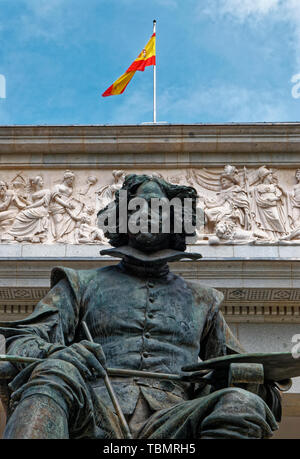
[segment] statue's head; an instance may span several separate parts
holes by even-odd
[[[0,195],[1,197],[5,196],[8,189],[8,187],[7,183],[1,180],[0,181]]]
[[[67,186],[72,187],[75,179],[75,176],[73,172],[69,170],[67,170],[64,172],[63,181]]]
[[[44,181],[42,176],[38,175],[34,177],[29,179],[29,184],[30,190],[39,189],[43,188],[44,184]]]
[[[220,176],[220,184],[222,189],[226,189],[232,187],[232,185],[238,185],[240,182],[238,171],[235,166],[227,165],[224,168],[224,170]]]
[[[112,174],[114,178],[115,183],[119,183],[117,182],[121,181],[125,179],[125,172],[122,170],[114,170],[112,173]]]
[[[216,224],[215,231],[217,238],[218,236],[220,240],[221,239],[229,240],[232,236],[235,226],[235,225],[232,221],[228,220],[221,220]]]
[[[122,188],[116,193],[115,201],[104,209],[99,211],[98,216],[101,228],[103,229],[102,221],[106,223],[111,213],[115,214],[115,226],[104,230],[104,234],[109,240],[111,245],[117,247],[124,245],[129,245],[145,252],[152,252],[163,249],[170,248],[184,251],[186,247],[186,236],[194,236],[194,229],[196,222],[196,204],[197,192],[193,187],[174,185],[157,176],[131,174],[126,176]],[[185,218],[190,220],[191,226],[186,230]],[[124,231],[124,223],[121,218],[126,219],[126,228]],[[188,231],[193,225],[193,231]],[[191,212],[186,212],[188,207]],[[178,225],[179,219],[182,225]],[[165,220],[169,218],[169,223]],[[187,205],[187,197],[189,202]]]
[[[258,169],[258,176],[261,182],[264,183],[270,184],[273,183],[274,179],[273,172],[272,170],[267,168],[266,166],[263,166]]]

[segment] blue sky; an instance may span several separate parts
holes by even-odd
[[[153,19],[157,19],[157,121],[176,123],[270,122],[300,120],[300,98],[292,97],[292,77],[300,80],[300,0],[0,0],[0,74],[6,79],[6,98],[0,98],[0,124],[136,124],[152,121],[152,90],[153,78],[152,67],[136,74],[123,95],[102,98],[101,94],[129,67],[151,36]],[[297,87],[293,94],[298,96]]]

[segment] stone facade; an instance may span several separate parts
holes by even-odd
[[[198,207],[204,216],[204,225],[197,230],[197,236],[189,241],[188,250],[200,252],[204,258],[199,262],[185,260],[173,265],[173,270],[190,279],[197,279],[222,291],[224,295],[223,311],[234,332],[248,351],[286,351],[292,348],[292,336],[298,333],[300,318],[300,124],[296,123],[263,124],[195,125],[98,126],[0,127],[0,320],[23,317],[30,313],[49,288],[49,277],[52,266],[63,265],[81,269],[110,264],[117,261],[99,255],[99,250],[108,243],[103,234],[96,226],[96,213],[112,199],[128,173],[144,173],[158,175],[171,182],[194,186],[199,194]],[[300,425],[300,386],[296,379],[292,390],[284,396],[284,420],[277,436],[286,436]]]

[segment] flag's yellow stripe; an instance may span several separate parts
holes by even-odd
[[[156,39],[155,35],[152,35],[152,36],[147,44],[136,60],[145,60],[151,57],[156,55]],[[145,49],[145,53],[144,51]]]
[[[135,73],[134,71],[123,74],[119,79],[118,79],[113,83],[113,87],[111,93],[111,95],[115,95],[120,94],[124,91],[126,87],[134,75]]]

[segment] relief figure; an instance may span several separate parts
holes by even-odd
[[[288,227],[288,220],[286,214],[284,199],[285,192],[277,183],[277,181],[272,171],[263,166],[258,169],[258,176],[260,183],[254,187],[252,191],[253,197],[251,201],[252,205],[252,214],[257,228],[264,231],[266,238],[271,241],[275,241],[282,237],[286,236],[289,232]]]
[[[15,218],[19,211],[25,208],[28,203],[24,197],[20,196],[16,190],[9,190],[6,182],[0,180],[0,220],[1,238],[4,239],[7,237],[3,234],[13,223]]]
[[[62,183],[55,186],[54,190],[53,190],[49,207],[50,221],[50,228],[53,240],[56,242],[71,242],[72,234],[76,225],[77,218],[82,208],[82,204],[75,200],[73,194],[73,187],[75,176],[73,172],[67,170],[64,174]]]
[[[246,230],[250,229],[250,219],[249,202],[247,194],[240,185],[240,180],[237,169],[232,166],[225,166],[224,171],[221,175],[220,180],[221,191],[218,192],[215,197],[204,199],[205,207],[205,213],[209,222],[213,222],[215,224],[225,219],[234,221],[236,225]]]
[[[291,225],[292,229],[296,229],[296,228],[300,227],[300,169],[297,169],[295,176],[297,183],[298,184],[294,185],[293,190],[290,194],[289,197],[289,214],[291,217]]]
[[[102,187],[96,192],[98,196],[98,202],[99,202],[98,206],[99,210],[104,209],[110,202],[114,200],[116,192],[121,189],[123,183],[125,178],[125,172],[122,170],[115,170],[112,172],[113,178],[113,184],[109,184]]]
[[[231,220],[222,220],[216,224],[215,232],[216,236],[209,238],[209,244],[217,244],[221,242],[221,241],[234,242],[238,244],[253,242],[259,239],[264,239],[265,236],[263,232],[258,229],[254,231],[250,230],[246,230],[242,229]]]
[[[75,243],[83,244],[100,242],[104,243],[108,243],[108,241],[105,237],[103,231],[97,226],[93,222],[94,209],[90,208],[86,208],[80,217],[77,227],[75,230]]]
[[[16,215],[12,228],[7,232],[11,235],[18,241],[44,242],[47,238],[48,224],[48,208],[51,195],[51,191],[48,189],[43,189],[44,183],[43,178],[39,175],[34,178],[29,180],[30,186],[30,190],[32,191],[31,198],[32,203]]]

